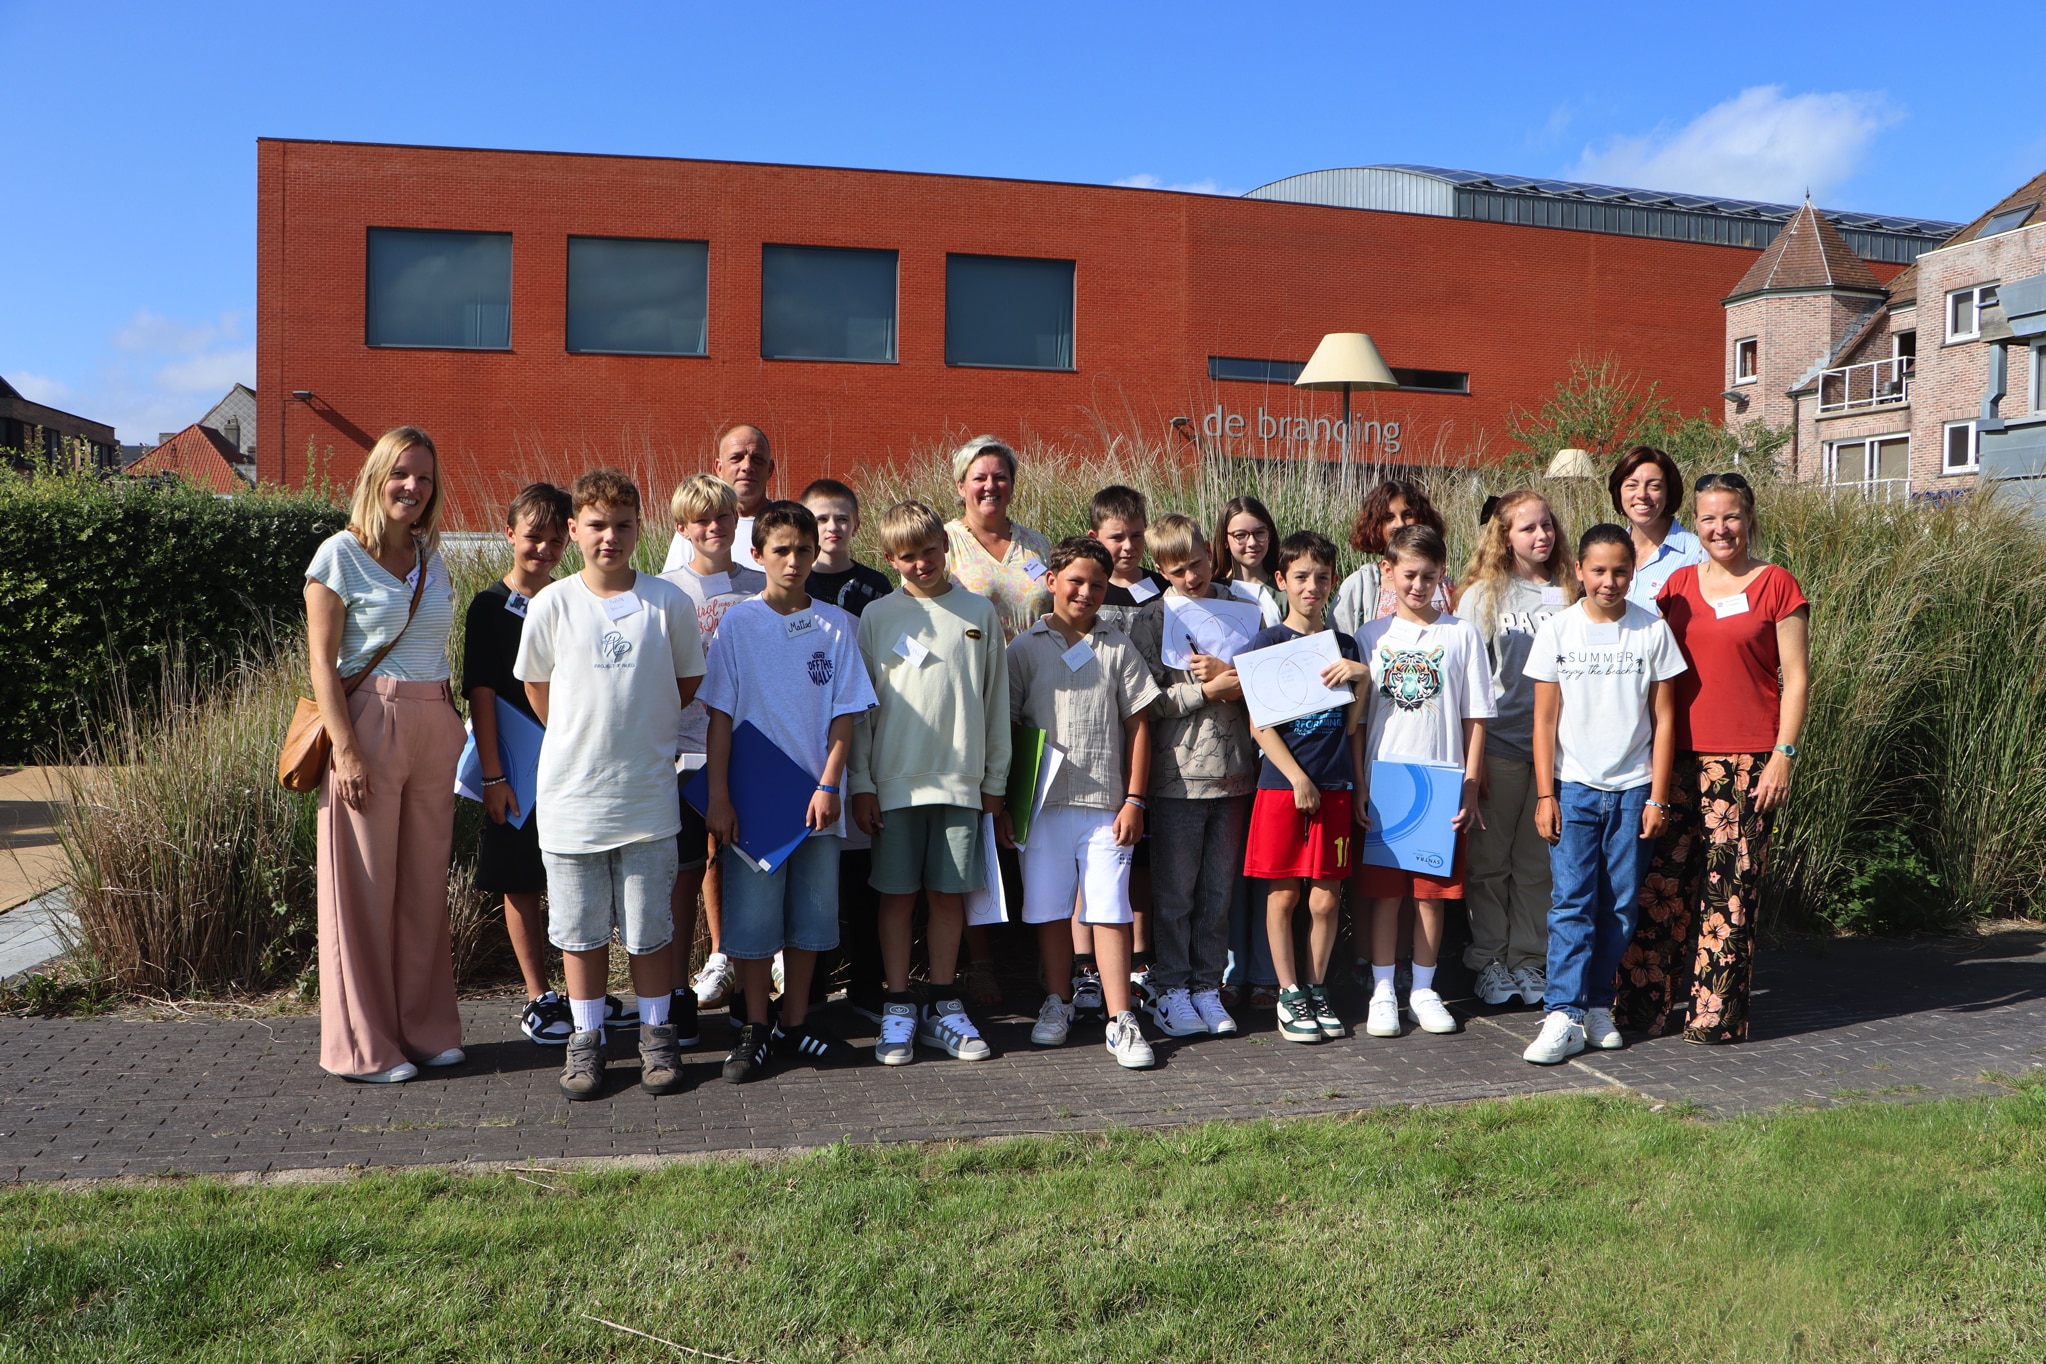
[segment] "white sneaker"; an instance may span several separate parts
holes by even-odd
[[[1390,984],[1375,986],[1368,1008],[1365,1033],[1374,1037],[1389,1038],[1401,1036],[1400,1011],[1395,990]]]
[[[1431,988],[1417,988],[1409,991],[1407,1010],[1423,1030],[1435,1034],[1448,1034],[1458,1031],[1458,1025],[1454,1017],[1447,1009],[1438,992]]]
[[[1098,1016],[1105,1012],[1105,1003],[1099,974],[1095,971],[1078,971],[1073,974],[1071,1002],[1076,1014]]]
[[[700,1008],[714,1008],[724,1003],[737,983],[736,970],[729,958],[722,952],[713,952],[690,983],[697,997]]]
[[[1477,978],[1475,992],[1486,1005],[1499,1006],[1511,1003],[1519,989],[1512,974],[1508,972],[1503,963],[1495,959],[1487,963]]]
[[[927,1006],[917,1039],[924,1045],[943,1050],[954,1058],[975,1061],[990,1059],[993,1055],[991,1047],[979,1033],[960,999],[953,998],[938,1001]]]
[[[1193,1005],[1190,991],[1183,987],[1175,987],[1165,991],[1148,1009],[1154,1023],[1163,1033],[1176,1037],[1210,1033],[1210,1029]]]
[[[1289,990],[1280,990],[1276,1010],[1276,1018],[1280,1035],[1284,1040],[1305,1044],[1314,1044],[1324,1040],[1316,1018],[1313,1001],[1306,988],[1296,987]]]
[[[884,1002],[875,1049],[876,1060],[882,1065],[897,1066],[910,1064],[915,1061],[914,1045],[917,1029],[917,1012],[915,1004],[904,1002]]]
[[[1532,1063],[1546,1065],[1558,1064],[1583,1051],[1586,1045],[1586,1028],[1560,1009],[1546,1013],[1539,1036],[1524,1050],[1523,1059]]]
[[[461,1047],[453,1047],[425,1060],[422,1064],[427,1067],[444,1067],[462,1064],[466,1059],[466,1054]]]
[[[1208,989],[1192,992],[1191,1004],[1211,1035],[1235,1034],[1238,1030],[1238,1024],[1221,1001],[1219,990]]]
[[[777,951],[772,959],[770,971],[771,979],[771,987],[773,996],[779,996],[785,992],[783,954]]]
[[[1108,1024],[1105,1046],[1120,1066],[1129,1069],[1145,1069],[1155,1066],[1155,1054],[1149,1042],[1144,1037],[1135,1011],[1124,1011]]]
[[[1582,1029],[1586,1043],[1591,1047],[1603,1050],[1615,1050],[1624,1047],[1625,1043],[1610,1009],[1594,1008],[1586,1011]]]
[[[397,1066],[383,1071],[343,1077],[356,1082],[370,1084],[388,1084],[403,1083],[417,1077],[419,1073],[418,1068],[410,1062],[402,1062]]]
[[[1073,1006],[1055,994],[1047,994],[1029,1038],[1037,1046],[1051,1047],[1063,1045],[1068,1039],[1074,1015]]]
[[[1539,1008],[1543,1006],[1546,989],[1546,969],[1531,967],[1521,967],[1511,973],[1514,988],[1513,992],[1518,994],[1523,1004],[1529,1007]]]

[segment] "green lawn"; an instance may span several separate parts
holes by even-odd
[[[771,1163],[720,1162],[633,1173],[503,1175],[381,1174],[330,1185],[232,1188],[204,1181],[78,1191],[36,1187],[0,1193],[0,1360],[652,1360],[697,1358],[584,1319],[596,1315],[711,1353],[749,1360],[1458,1360],[1655,1361],[2036,1359],[2046,1354],[2046,1083],[2033,1078],[1993,1100],[1854,1105],[1713,1123],[1623,1099],[1558,1097],[1294,1122],[933,1147],[843,1148]]]

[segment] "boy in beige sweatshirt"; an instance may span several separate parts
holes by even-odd
[[[912,501],[893,506],[880,520],[879,537],[884,556],[901,577],[901,589],[868,605],[860,619],[858,643],[880,704],[855,731],[847,781],[853,819],[873,840],[870,883],[880,897],[879,924],[886,990],[876,1056],[883,1065],[909,1064],[917,1041],[964,1060],[989,1059],[993,1052],[970,1018],[953,982],[964,924],[963,895],[984,887],[986,852],[981,843],[982,815],[1001,811],[1011,759],[1008,682],[1001,620],[993,604],[950,581],[946,559],[947,535],[943,521],[928,505]],[[913,907],[920,889],[928,900],[929,999],[921,1019],[908,987]]]

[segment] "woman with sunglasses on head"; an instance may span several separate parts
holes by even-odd
[[[1641,893],[1639,927],[1621,965],[1615,1016],[1622,1025],[1660,1035],[1686,995],[1690,1003],[1683,1040],[1705,1045],[1739,1042],[1748,1036],[1756,909],[1773,818],[1788,797],[1808,702],[1810,606],[1792,573],[1750,554],[1756,519],[1753,489],[1741,474],[1703,476],[1695,485],[1695,522],[1706,560],[1673,572],[1654,599],[1690,667],[1676,679],[1678,768],[1671,809]]]

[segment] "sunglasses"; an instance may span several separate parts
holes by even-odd
[[[1730,471],[1723,473],[1704,475],[1695,481],[1693,490],[1694,494],[1717,489],[1730,488],[1745,493],[1752,493],[1752,487],[1741,473]]]

